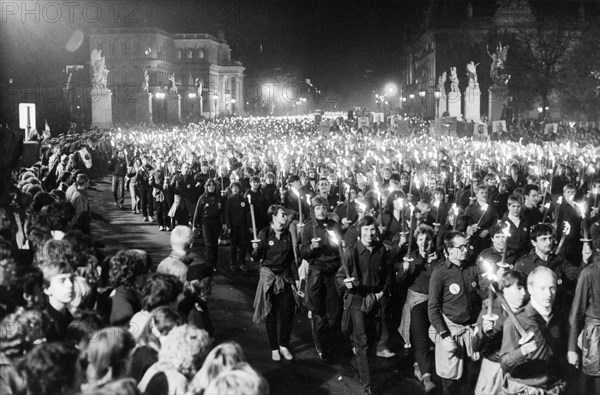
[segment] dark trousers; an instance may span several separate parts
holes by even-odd
[[[430,326],[430,322],[428,316],[428,303],[425,301],[414,306],[411,312],[410,332],[412,345],[414,352],[414,358],[419,367],[421,374],[431,373],[431,362],[428,355],[430,343],[428,332]]]
[[[248,229],[242,226],[235,226],[230,229],[231,231],[231,249],[230,266],[236,266],[245,264],[246,257],[246,253],[249,242],[249,238]]]
[[[469,395],[473,394],[479,373],[480,361],[472,361],[470,358],[465,356],[464,369],[462,378],[460,380],[442,379],[443,383],[443,391],[444,395]]]
[[[269,343],[271,350],[278,350],[279,346],[288,348],[290,340],[292,326],[294,307],[294,302],[291,285],[286,282],[285,290],[275,295],[272,288],[268,290],[268,296],[272,304],[272,308],[266,318],[266,326]],[[280,322],[279,331],[279,337],[278,334],[277,325],[278,317]]]
[[[112,191],[114,199],[114,202],[120,206],[124,205],[125,184],[125,180],[124,176],[120,176],[112,175]]]
[[[195,207],[196,201],[193,196],[182,196],[182,200],[185,207],[187,211],[188,219],[188,221],[191,221],[195,211]]]
[[[581,372],[580,375],[580,383],[579,394],[583,395],[592,394],[600,394],[600,376],[591,376]]]
[[[142,213],[144,217],[148,216],[153,217],[154,213],[154,209],[153,205],[154,199],[152,195],[152,187],[140,187],[139,190],[141,202]]]
[[[378,340],[377,350],[381,351],[385,349],[389,349],[388,344],[389,339],[390,335],[389,331],[391,314],[390,310],[391,310],[392,301],[386,295],[380,299],[381,318],[377,320],[378,322],[379,342]]]
[[[359,373],[361,383],[365,389],[372,387],[368,361],[369,335],[373,336],[377,331],[377,323],[378,319],[375,315],[377,311],[372,312],[368,314],[361,311],[362,303],[362,298],[355,294],[350,309],[350,313],[352,321],[352,330],[351,339],[355,354],[352,363]]]
[[[217,268],[218,258],[218,242],[219,236],[222,230],[222,226],[221,221],[219,217],[213,217],[209,218],[202,218],[202,231],[206,252],[206,259],[209,264],[213,265],[214,268]]]
[[[332,345],[335,336],[341,332],[340,325],[340,300],[335,283],[335,273],[327,274],[320,272],[318,276],[309,268],[309,279],[307,285],[307,295],[312,302],[311,311],[311,327],[313,339],[317,352],[327,354],[332,351]]]
[[[160,227],[161,226],[169,226],[170,224],[170,219],[167,214],[168,212],[168,208],[166,208],[165,203],[166,205],[166,200],[165,200],[161,202],[154,200],[154,208],[156,209],[157,221]]]

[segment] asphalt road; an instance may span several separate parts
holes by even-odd
[[[252,323],[253,310],[252,306],[258,277],[258,266],[250,261],[247,273],[231,273],[224,263],[215,277],[215,284],[209,306],[215,329],[216,343],[231,340],[238,342],[243,348],[247,359],[268,381],[273,394],[363,394],[362,387],[353,376],[350,366],[351,353],[346,339],[339,339],[346,346],[339,352],[343,355],[328,363],[321,362],[314,351],[308,318],[305,313],[295,317],[290,348],[295,355],[295,361],[272,362],[264,324],[259,326]],[[92,228],[95,236],[104,243],[107,255],[125,248],[137,248],[146,250],[151,256],[153,263],[157,264],[170,253],[169,232],[159,232],[157,223],[143,222],[141,215],[114,207],[109,176],[96,181],[89,191],[91,211],[95,214]],[[370,351],[369,362],[376,393],[391,394],[424,394],[422,387],[412,374],[412,357],[403,350],[401,339],[395,330],[393,332],[391,348],[399,355],[390,359],[376,358],[374,347]],[[201,240],[195,240],[195,253],[202,254]],[[441,383],[435,379],[439,387],[432,393],[441,393]],[[130,208],[128,197],[125,205]]]

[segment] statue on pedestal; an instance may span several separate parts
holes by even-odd
[[[200,97],[202,97],[203,85],[202,80],[199,79],[201,78],[195,78],[194,83],[195,86],[197,90],[197,95]]]
[[[504,67],[504,63],[506,62],[509,45],[503,47],[501,43],[499,43],[496,49],[496,52],[492,54],[489,51],[489,47],[486,47],[488,54],[492,60],[490,75],[494,83],[501,86],[506,86],[511,77],[510,75],[505,72]]]
[[[92,85],[102,90],[107,89],[107,78],[109,71],[105,65],[105,57],[102,56],[102,50],[94,49],[91,54],[91,63],[93,74],[92,81]]]
[[[479,64],[480,63],[476,64],[475,65],[473,61],[472,61],[466,65],[467,70],[467,75],[469,79],[469,85],[477,85],[478,83],[477,74],[476,69]]]
[[[438,87],[440,94],[441,97],[446,97],[445,83],[447,79],[447,75],[446,71],[444,71],[438,80]]]
[[[451,67],[450,71],[451,71],[450,79],[451,85],[451,92],[460,95],[459,86],[459,81],[457,75],[456,67]]]
[[[146,70],[144,70],[144,81],[142,85],[142,91],[144,92],[148,92],[149,90],[149,78],[148,71]]]
[[[169,93],[178,94],[178,89],[176,85],[175,78],[175,74],[173,73],[168,78],[170,82]]]

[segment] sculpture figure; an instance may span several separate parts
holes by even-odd
[[[459,88],[458,83],[459,85],[459,81],[457,75],[456,67],[451,67],[450,71],[451,71],[450,79],[451,85],[451,92],[455,93],[456,94],[460,94]]]
[[[169,79],[170,83],[169,92],[172,93],[177,94],[178,92],[178,91],[175,80],[175,75],[174,73],[170,75],[168,79]]]
[[[466,69],[467,67],[467,74],[469,78],[469,85],[473,84],[477,84],[478,82],[476,69],[479,64],[474,64],[473,60],[471,62],[467,64]]]
[[[447,79],[447,75],[446,71],[444,71],[438,80],[438,89],[440,93],[441,97],[446,97],[445,83]]]
[[[195,78],[194,84],[197,89],[197,95],[200,97],[202,97],[203,84],[201,79],[200,81],[200,78]]]
[[[489,51],[489,47],[486,47],[488,54],[492,60],[490,75],[494,83],[499,85],[506,86],[511,77],[510,75],[505,72],[504,67],[504,63],[506,62],[509,45],[503,47],[501,43],[499,43],[496,49],[496,52],[492,54]]]
[[[94,49],[91,54],[91,63],[93,74],[92,80],[92,84],[95,88],[96,86],[100,89],[107,89],[107,78],[109,71],[105,65],[105,59],[102,55],[102,50]]]
[[[149,78],[148,71],[146,70],[144,70],[144,81],[142,85],[142,91],[144,92],[148,92],[149,90]]]

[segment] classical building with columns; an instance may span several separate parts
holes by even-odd
[[[136,104],[135,97],[141,93],[145,81],[144,70],[149,74],[148,90],[152,95],[152,106],[153,122],[158,123],[166,122],[165,105],[162,101],[166,95],[173,92],[170,76],[174,74],[177,93],[181,98],[181,120],[197,118],[201,114],[207,118],[221,115],[244,114],[243,93],[244,68],[240,62],[231,60],[231,50],[224,38],[202,33],[192,34],[169,33],[157,28],[109,28],[92,30],[90,40],[90,50],[101,49],[108,69],[108,87],[112,92],[114,122],[131,122],[131,115]],[[201,95],[198,87],[201,83],[202,89]]]

